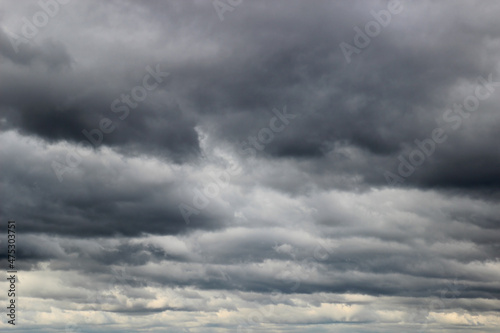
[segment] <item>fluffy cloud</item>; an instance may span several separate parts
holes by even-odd
[[[301,1],[245,2],[193,1],[103,2],[25,1],[17,3],[0,0],[0,128],[1,194],[3,218],[18,220],[20,329],[47,332],[116,332],[123,330],[161,332],[304,332],[379,332],[406,331],[453,332],[459,327],[484,333],[498,331],[499,261],[498,193],[500,156],[498,151],[500,82],[498,4],[479,1],[401,1],[402,11],[347,60],[340,43],[358,46],[361,31],[392,2],[332,1],[308,3]],[[0,253],[5,269],[6,253]]]

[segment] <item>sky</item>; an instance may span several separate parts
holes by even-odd
[[[243,332],[365,332],[498,332],[500,328],[500,152],[497,145],[500,139],[500,2],[481,0],[406,1],[274,0],[79,1],[57,0],[23,1],[0,0],[0,187],[2,226],[8,220],[16,220],[17,315],[14,327],[3,310],[0,332],[176,332],[208,333]],[[7,271],[7,235],[5,226],[0,237],[0,269]],[[8,282],[0,281],[0,305],[8,304]]]

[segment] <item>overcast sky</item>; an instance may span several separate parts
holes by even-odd
[[[2,224],[11,219],[17,222],[18,316],[15,329],[8,325],[4,311],[0,330],[26,332],[239,332],[498,332],[500,328],[500,109],[500,4],[495,1],[297,1],[293,0],[81,1],[54,0],[28,1],[0,0],[0,177]],[[1,270],[7,270],[5,229],[1,238]],[[0,282],[0,304],[7,304],[7,282]]]

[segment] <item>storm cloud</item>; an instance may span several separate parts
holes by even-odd
[[[458,330],[495,333],[499,328],[500,228],[500,111],[500,4],[489,1],[225,1],[15,1],[0,0],[0,179],[3,220],[16,220],[20,301],[18,331],[63,332],[111,332],[134,331],[167,332],[454,332]],[[7,269],[7,253],[1,252],[2,268]]]

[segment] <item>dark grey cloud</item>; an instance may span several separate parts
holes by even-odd
[[[211,211],[204,211],[191,219],[191,224],[187,225],[179,211],[178,202],[188,195],[178,191],[182,183],[172,177],[165,179],[161,174],[145,182],[140,173],[140,162],[137,170],[131,171],[130,167],[116,160],[107,165],[98,160],[86,160],[81,166],[85,172],[79,175],[75,168],[64,174],[62,183],[58,181],[50,164],[58,160],[56,156],[43,162],[34,157],[30,151],[24,151],[22,146],[15,146],[2,152],[2,168],[9,177],[2,177],[2,202],[8,209],[8,215],[24,221],[22,228],[23,232],[37,232],[51,234],[64,234],[76,236],[121,235],[136,235],[146,232],[150,233],[171,234],[186,232],[191,228],[211,229],[221,227],[227,222],[227,217],[223,212]],[[19,165],[26,165],[27,169],[18,168]]]
[[[266,146],[264,157],[277,158],[312,159],[321,164],[329,146],[341,144],[361,149],[374,164],[367,171],[363,161],[352,161],[348,172],[350,176],[363,177],[368,184],[382,185],[386,181],[381,170],[397,170],[399,154],[409,153],[404,147],[414,145],[414,140],[428,137],[447,108],[451,108],[457,85],[464,81],[472,82],[491,73],[497,81],[495,47],[485,35],[495,38],[499,26],[490,14],[481,20],[466,15],[474,5],[463,2],[452,15],[447,12],[447,3],[433,6],[434,15],[422,15],[424,6],[404,2],[402,14],[393,15],[391,23],[348,65],[339,47],[341,41],[353,43],[355,25],[362,27],[372,18],[370,11],[386,9],[386,3],[380,1],[371,7],[333,2],[318,2],[313,5],[276,3],[270,7],[261,3],[245,4],[246,10],[239,10],[222,22],[213,16],[214,7],[206,4],[181,4],[163,3],[133,4],[125,3],[98,6],[113,11],[113,18],[103,19],[98,14],[90,17],[97,27],[110,29],[110,33],[119,35],[134,26],[110,25],[111,20],[133,17],[135,23],[147,19],[156,27],[136,43],[117,42],[103,46],[110,51],[91,56],[93,67],[83,73],[75,63],[68,71],[58,74],[43,73],[19,80],[19,71],[7,68],[4,107],[7,112],[7,128],[16,128],[52,141],[65,140],[76,142],[86,139],[81,131],[98,128],[101,117],[111,118],[117,129],[103,137],[102,143],[124,153],[163,156],[181,163],[199,154],[199,139],[194,127],[199,125],[220,139],[241,143],[267,125],[271,108],[287,106],[293,114],[315,113],[297,123]],[[480,165],[468,166],[460,162],[473,160],[478,148],[469,144],[455,150],[464,133],[452,132],[449,141],[427,160],[427,164],[436,161],[438,168],[430,167],[405,180],[410,186],[471,188],[488,186],[485,176],[495,185],[498,155],[489,149],[491,159]],[[50,68],[77,57],[70,52],[101,46],[101,40],[76,40],[64,33],[59,33],[58,47],[36,46],[31,54],[14,55],[6,34],[2,33],[2,55],[19,65],[32,67],[33,58],[41,58]],[[154,92],[122,121],[110,109],[110,104],[123,93],[127,93],[142,80],[144,66],[154,66],[153,59],[172,75],[159,89],[166,97]],[[489,134],[476,141],[482,148],[495,140],[496,113],[493,102],[480,108],[495,119],[484,124],[480,119],[470,119],[472,128],[485,128]],[[459,162],[464,169],[448,175],[446,170]],[[182,48],[174,50],[160,43],[181,43]],[[177,28],[180,16],[190,23]],[[134,15],[133,6],[140,8],[141,14]],[[151,55],[139,51],[155,49]],[[115,66],[117,53],[122,55]],[[44,84],[50,76],[51,86]],[[453,150],[442,151],[452,144]],[[161,34],[162,28],[171,34]],[[176,53],[190,53],[183,57]]]
[[[69,322],[94,333],[144,329],[153,332],[213,332],[238,331],[238,327],[273,332],[381,332],[408,331],[451,332],[459,328],[493,333],[499,326],[499,156],[498,152],[500,83],[498,4],[481,1],[401,1],[404,9],[347,60],[340,43],[356,45],[355,36],[377,13],[388,8],[390,1],[173,1],[43,2],[0,2],[0,140],[1,197],[3,217],[18,221],[18,251],[22,297],[29,297],[23,329],[44,332],[65,331]],[[33,36],[24,36],[26,20],[32,22],[45,3],[58,9]],[[215,6],[227,8],[221,21]],[[2,268],[6,268],[6,253],[0,253]]]

